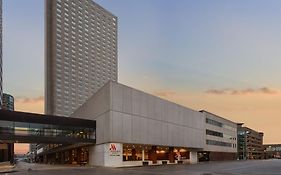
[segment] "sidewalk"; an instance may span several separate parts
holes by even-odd
[[[75,168],[73,169],[80,168],[85,168],[85,166],[81,166],[79,165],[80,166],[76,165],[78,166],[71,165],[55,165],[41,164],[29,163],[23,162],[19,162],[18,164],[17,162],[15,169],[14,167],[14,171],[35,171],[40,170],[38,171],[47,170],[51,170],[64,169]]]
[[[15,166],[16,165],[11,165],[10,162],[1,162],[0,165],[0,173],[7,173],[15,171],[15,168],[14,170]]]

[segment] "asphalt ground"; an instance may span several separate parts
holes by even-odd
[[[26,169],[20,169],[16,172],[8,173],[14,175],[21,175],[26,174],[33,175],[172,175],[170,174],[179,175],[281,175],[281,160],[272,159],[270,160],[260,160],[238,161],[216,162],[201,163],[194,165],[170,165],[152,166],[142,167],[120,168],[89,167],[73,167],[53,166],[47,165],[49,166],[40,165],[39,164],[37,168],[33,163],[33,169],[27,170],[29,165],[28,164],[22,165]]]

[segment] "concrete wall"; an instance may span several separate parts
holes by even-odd
[[[97,144],[117,142],[118,143],[127,143],[144,144],[159,145],[174,146],[196,148],[203,148],[205,144],[205,118],[203,114],[176,104],[134,89],[114,82],[109,82],[84,104],[70,116],[88,119],[92,119],[97,121]]]
[[[123,144],[117,143],[108,143],[104,144],[101,144],[90,147],[89,152],[89,164],[92,165],[98,166],[115,167],[119,167],[123,166]],[[114,144],[116,150],[111,150],[111,144]]]
[[[110,105],[111,111],[110,113],[112,126],[111,130],[112,136],[111,142],[132,143],[157,145],[176,146],[199,148],[203,148],[205,144],[205,130],[204,126],[205,119],[204,115],[198,112],[176,104],[159,98],[135,89],[117,83],[111,82],[110,85],[110,93],[111,101]]]
[[[223,146],[211,145],[205,144],[204,150],[206,151],[219,152],[237,152],[237,125],[236,123],[218,116],[214,114],[206,112],[203,112],[207,119],[208,118],[214,120],[223,124],[224,125],[229,126],[227,127],[221,127],[206,123],[207,122],[204,122],[206,126],[205,127],[206,129],[219,132],[224,134],[225,135],[231,136],[231,139],[225,137],[221,137],[206,135],[206,139],[212,140],[226,142],[226,143],[230,143],[233,145],[230,147]],[[227,128],[229,127],[233,128],[231,129]]]
[[[70,116],[73,117],[87,119],[96,120],[96,136],[97,144],[105,143],[110,141],[111,140],[111,136],[110,132],[111,128],[110,105],[110,84],[108,83],[96,93],[85,103]]]
[[[209,157],[211,162],[212,161],[221,161],[232,160],[236,160],[237,156],[237,154],[233,152],[210,152]]]

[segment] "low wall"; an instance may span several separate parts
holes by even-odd
[[[237,154],[235,153],[219,152],[210,152],[209,157],[211,162],[212,161],[217,161],[232,160],[236,160],[237,158]]]

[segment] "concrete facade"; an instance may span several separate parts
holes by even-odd
[[[201,160],[199,161],[215,161],[232,160],[236,160],[237,158],[237,124],[234,122],[226,119],[217,115],[204,110],[200,111],[200,112],[204,114],[206,118],[205,122],[206,134],[206,143],[205,145],[203,154],[201,154]]]
[[[0,0],[0,110],[2,107],[2,101],[3,93],[2,74],[3,76],[2,67],[3,62],[2,59],[3,54],[2,51],[2,25],[3,21],[2,14],[2,0]]]
[[[217,159],[227,158],[232,160],[236,158],[237,148],[237,134],[236,125],[237,124],[205,111],[201,112],[196,111],[162,99],[146,93],[115,82],[110,81],[96,93],[85,103],[70,116],[87,119],[96,120],[97,124],[96,133],[97,145],[90,149],[90,164],[102,166],[118,166],[127,165],[128,162],[122,162],[122,153],[118,156],[108,156],[109,146],[112,142],[120,147],[125,144],[138,145],[146,145],[159,147],[164,146],[171,148],[186,148],[189,152],[189,163],[196,163],[198,160],[197,151],[208,151],[214,153],[213,157],[216,158],[217,153],[223,155],[222,157],[217,157]],[[211,136],[206,133],[207,129],[222,133],[222,137]],[[221,127],[206,123],[207,118],[222,123]],[[214,140],[219,142],[228,143],[225,145],[209,145],[207,140]],[[122,152],[121,148],[118,152]]]
[[[117,17],[112,14],[91,0],[45,0],[46,26],[46,46],[45,53],[46,69],[45,105],[45,113],[52,115],[68,116],[73,112],[81,105],[109,80],[113,81],[117,81],[117,22]]]
[[[206,111],[200,111],[205,115],[206,119],[205,123],[206,133],[206,143],[204,149],[205,151],[220,152],[225,152],[236,153],[237,151],[237,125],[236,123],[216,115]],[[209,131],[214,131],[215,134],[213,135],[209,133],[207,133],[207,129]]]
[[[205,119],[204,115],[198,112],[167,101],[121,84],[113,82],[109,82],[84,104],[70,116],[73,117],[79,117],[87,119],[92,119],[97,121],[97,144],[116,142],[121,143],[147,144],[152,145],[174,146],[203,149],[205,145],[205,132],[204,123]]]
[[[191,152],[191,163],[197,163],[197,150],[203,150],[205,143],[205,131],[204,124],[205,118],[203,114],[198,112],[148,94],[115,82],[110,81],[77,110],[70,116],[73,117],[96,120],[97,124],[96,133],[97,145],[90,149],[90,164],[102,166],[121,166],[125,164],[122,160],[122,155],[113,157],[107,156],[109,148],[108,149],[108,144],[112,143],[121,144],[132,144],[151,145],[189,148]],[[115,158],[115,162],[111,160]],[[122,149],[118,151],[122,152]]]

